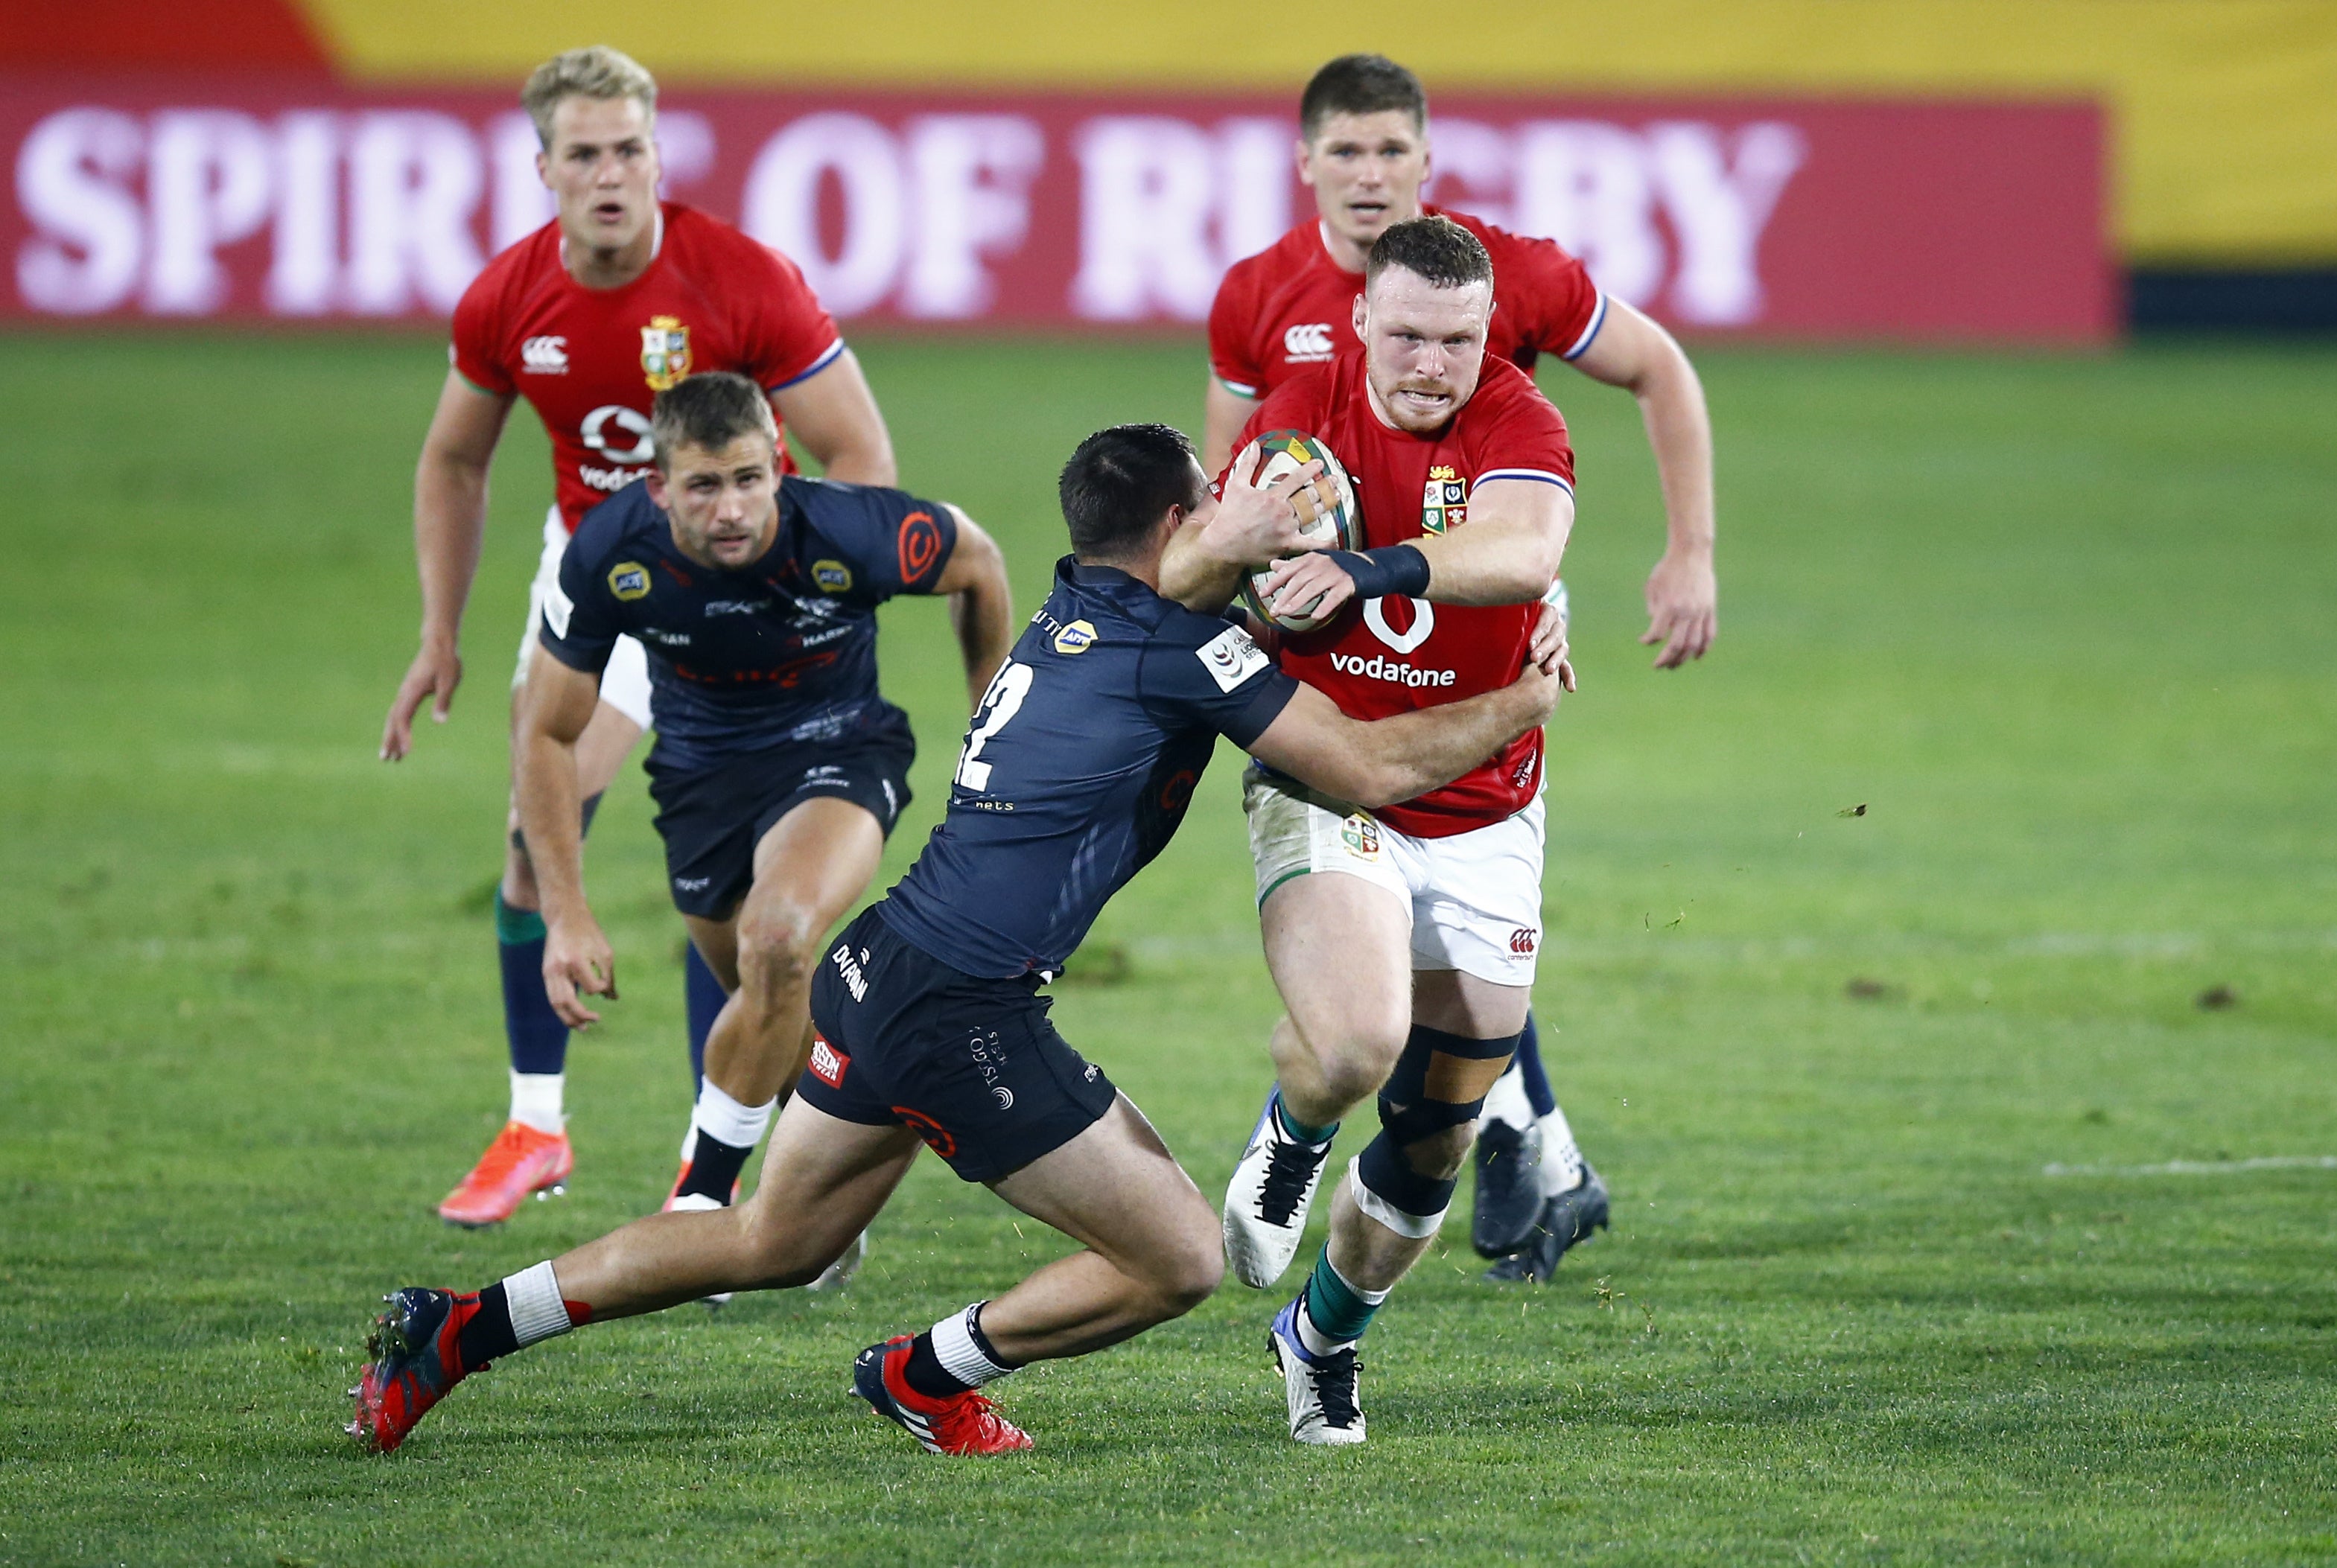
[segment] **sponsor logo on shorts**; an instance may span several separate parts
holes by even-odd
[[[1532,928],[1517,928],[1511,934],[1509,944],[1511,953],[1522,956],[1531,956],[1537,951],[1539,938],[1539,931]]]
[[[1345,818],[1342,825],[1342,838],[1351,852],[1362,858],[1377,858],[1381,852],[1379,826],[1375,819],[1359,812]]]
[[[1388,681],[1408,687],[1442,687],[1454,686],[1457,677],[1455,670],[1421,669],[1403,662],[1386,659],[1384,656],[1375,655],[1367,660],[1357,655],[1335,653],[1330,656],[1334,669],[1340,673]]]
[[[565,336],[534,336],[524,340],[522,346],[523,374],[563,375],[569,371]]]
[[[812,1073],[831,1088],[839,1088],[849,1064],[849,1057],[836,1050],[824,1038],[816,1036],[808,1064]]]
[[[686,892],[699,892],[706,891],[710,885],[710,876],[691,878],[677,877],[671,880],[677,891]]]
[[[838,594],[849,591],[853,582],[852,571],[845,563],[834,560],[823,559],[814,562],[811,569],[814,582],[825,593]]]
[[[728,615],[752,615],[768,606],[771,600],[737,600],[719,599],[708,601],[703,608],[703,613],[708,618]]]
[[[1331,326],[1328,323],[1295,324],[1284,333],[1284,345],[1287,361],[1291,363],[1322,362],[1333,358],[1335,354]]]
[[[1008,1059],[996,1030],[977,1030],[970,1031],[968,1038],[970,1057],[1001,1111],[1011,1110],[1015,1103],[1012,1090],[999,1081],[1001,1072]]]
[[[905,1106],[895,1105],[889,1108],[938,1155],[945,1159],[953,1156],[957,1150],[956,1141],[951,1133],[930,1116]]]
[[[688,634],[653,628],[643,628],[641,635],[649,639],[670,646],[689,646],[690,639]]]
[[[630,602],[646,597],[651,589],[651,580],[647,568],[636,562],[628,560],[618,563],[609,572],[607,580],[611,592],[618,600]]]
[[[1270,667],[1272,662],[1245,629],[1228,626],[1226,630],[1196,651],[1196,656],[1222,691],[1230,693],[1253,676]]]
[[[1097,638],[1096,629],[1089,620],[1081,618],[1062,626],[1054,635],[1051,645],[1057,653],[1067,656],[1075,656],[1082,653],[1094,644]]]
[[[864,951],[861,960],[856,960],[847,944],[840,944],[831,954],[831,959],[836,967],[847,989],[856,1002],[865,1001],[867,985],[861,964],[866,957]]]

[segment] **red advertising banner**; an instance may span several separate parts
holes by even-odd
[[[1432,200],[1574,249],[1606,289],[1686,331],[1802,337],[2097,341],[2113,332],[2117,314],[2105,235],[2102,122],[2095,108],[2075,104],[1574,98],[1439,98]],[[942,326],[1110,326],[1199,322],[1227,265],[1267,245],[1312,208],[1292,169],[1290,99],[679,91],[668,94],[659,122],[668,194],[728,218],[797,260],[839,318]],[[489,256],[550,219],[531,125],[504,93],[357,90],[316,82],[0,86],[0,135],[15,178],[1,219],[0,321],[432,322],[442,319]]]

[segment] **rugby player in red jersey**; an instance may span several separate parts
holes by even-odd
[[[387,715],[380,755],[396,761],[411,750],[413,721],[425,701],[443,723],[463,674],[458,631],[481,552],[491,458],[515,399],[533,404],[552,441],[557,500],[549,514],[513,687],[514,710],[545,600],[556,595],[560,552],[588,509],[650,471],[650,411],[654,394],[693,371],[736,370],[766,388],[776,414],[833,479],[886,486],[896,477],[888,434],[857,362],[794,264],[732,228],[686,206],[660,200],[654,79],[623,54],[599,46],[561,54],[533,72],[521,95],[543,141],[537,168],[558,202],[555,220],[496,257],[465,293],[455,312],[450,368],[425,442],[416,480],[416,536],[424,610],[420,646]],[[438,1211],[450,1222],[479,1226],[506,1220],[528,1194],[562,1183],[573,1164],[562,1108],[567,1027],[546,999],[540,896],[513,816],[495,911],[512,1076],[508,1124]],[[785,1063],[755,1061],[741,1031],[719,1021],[737,973],[711,970],[693,947],[687,959],[693,1065],[704,1066],[699,1099],[731,1145],[767,1119]],[[628,638],[614,652],[578,755],[586,818],[652,718],[642,648]],[[823,872],[805,883],[843,892],[807,899],[799,913],[814,943],[875,872],[883,836],[874,818],[832,823]],[[693,1161],[701,1117],[694,1114],[676,1197],[727,1203],[736,1174],[726,1158]],[[850,816],[844,802],[816,803]]]
[[[1265,1289],[1289,1266],[1340,1118],[1376,1091],[1382,1130],[1350,1167],[1333,1201],[1329,1240],[1305,1289],[1276,1318],[1271,1341],[1286,1378],[1291,1435],[1311,1444],[1363,1441],[1354,1341],[1441,1225],[1485,1097],[1508,1066],[1524,1026],[1541,928],[1543,738],[1537,726],[1440,790],[1369,812],[1261,766],[1245,785],[1266,960],[1288,1011],[1270,1041],[1278,1078],[1232,1180],[1222,1217],[1228,1263],[1244,1282]],[[1521,370],[1485,353],[1496,274],[1485,247],[1462,225],[1432,215],[1389,227],[1374,244],[1351,321],[1364,349],[1286,379],[1252,414],[1241,439],[1284,428],[1313,433],[1343,462],[1354,485],[1368,549],[1302,554],[1278,565],[1264,585],[1268,604],[1298,605],[1327,624],[1281,639],[1281,667],[1359,719],[1435,707],[1502,687],[1523,667],[1574,519],[1573,457],[1563,419]],[[1180,531],[1163,589],[1197,610],[1224,604],[1246,571],[1274,554],[1273,541],[1236,531],[1232,508]]]
[[[1266,250],[1237,263],[1224,278],[1211,311],[1204,461],[1218,472],[1257,402],[1295,372],[1356,346],[1349,321],[1369,246],[1391,225],[1425,212],[1420,191],[1432,169],[1425,92],[1410,71],[1379,55],[1347,55],[1326,63],[1302,95],[1297,171],[1315,194],[1317,211]],[[1602,294],[1579,261],[1552,241],[1511,234],[1462,212],[1443,212],[1482,241],[1493,259],[1497,292],[1485,353],[1530,372],[1541,355],[1554,355],[1596,381],[1628,389],[1638,400],[1659,472],[1667,521],[1667,549],[1647,581],[1648,643],[1662,645],[1655,664],[1667,669],[1702,656],[1715,637],[1714,511],[1709,420],[1697,374],[1672,337],[1632,306]],[[1543,1069],[1530,1014],[1515,1065],[1489,1100],[1485,1134],[1478,1145],[1474,1242],[1497,1261],[1488,1279],[1549,1279],[1567,1248],[1606,1220],[1605,1184],[1583,1161]]]

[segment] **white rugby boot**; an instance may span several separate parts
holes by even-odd
[[[824,1291],[841,1289],[854,1277],[868,1253],[867,1235],[864,1230],[820,1275],[804,1288],[812,1291]]]
[[[1271,1288],[1288,1268],[1297,1250],[1331,1145],[1329,1139],[1318,1144],[1302,1144],[1287,1136],[1277,1115],[1278,1089],[1270,1095],[1229,1183],[1222,1213],[1224,1247],[1229,1268],[1243,1283],[1257,1289]]]
[[[1366,1423],[1359,1400],[1359,1359],[1353,1345],[1320,1357],[1310,1355],[1300,1342],[1295,1320],[1298,1304],[1296,1299],[1278,1314],[1269,1333],[1269,1345],[1285,1380],[1290,1434],[1298,1442],[1316,1446],[1349,1446],[1366,1441]]]

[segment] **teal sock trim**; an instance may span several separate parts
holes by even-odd
[[[499,943],[508,946],[541,940],[546,937],[546,926],[539,911],[514,909],[507,905],[498,887],[494,904],[496,932]]]
[[[1298,1122],[1291,1114],[1277,1090],[1275,1098],[1275,1113],[1280,1125],[1287,1136],[1300,1143],[1316,1144],[1327,1142],[1335,1135],[1340,1124],[1335,1121],[1327,1127],[1315,1127]]]
[[[1350,1341],[1360,1338],[1368,1328],[1378,1308],[1376,1304],[1364,1301],[1332,1266],[1326,1247],[1319,1256],[1305,1288],[1305,1312],[1319,1332],[1335,1340]]]

